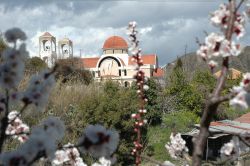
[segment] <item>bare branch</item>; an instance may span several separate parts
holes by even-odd
[[[232,93],[229,94],[224,96],[222,96],[218,97],[216,102],[220,104],[220,103],[228,101],[234,97],[236,95]]]
[[[4,95],[6,95],[5,108],[5,114],[3,118],[2,120],[1,118],[1,128],[0,133],[1,131],[0,136],[0,154],[2,151],[3,144],[6,138],[6,134],[5,132],[7,128],[8,124],[8,120],[9,108],[9,92],[10,91],[6,90],[6,94]]]
[[[209,132],[208,130],[214,114],[216,113],[218,107],[221,102],[217,102],[221,100],[222,101],[227,99],[221,98],[220,99],[221,91],[223,90],[226,80],[227,73],[229,68],[229,58],[227,57],[223,59],[222,65],[221,74],[218,80],[217,79],[217,84],[215,89],[212,95],[208,100],[206,104],[205,109],[202,116],[200,124],[200,131],[198,136],[195,140],[194,143],[193,162],[193,166],[200,166],[202,161],[203,153],[206,143],[207,137],[209,136]],[[230,8],[230,16],[228,24],[228,28],[225,33],[225,36],[228,41],[231,41],[233,30],[235,18],[235,8],[236,10],[235,4],[235,0],[229,0]]]
[[[245,0],[241,0],[239,4],[237,6],[235,12],[237,12]]]

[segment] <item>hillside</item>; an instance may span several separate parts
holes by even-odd
[[[207,65],[201,58],[196,55],[196,53],[189,53],[187,54],[180,57],[178,57],[182,60],[184,72],[185,71],[191,78],[195,71],[202,70],[209,70],[208,66]],[[230,67],[234,68],[243,72],[250,71],[250,46],[246,46],[248,47],[245,47],[240,55],[236,57],[232,57],[230,61]],[[166,77],[168,77],[172,70],[176,61],[176,60],[171,63],[167,64],[164,68],[166,75]],[[219,69],[220,68],[216,68],[215,71],[218,71]]]

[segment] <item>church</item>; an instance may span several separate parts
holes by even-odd
[[[104,41],[102,48],[102,53],[100,56],[88,58],[78,58],[79,63],[80,67],[90,71],[92,74],[95,81],[100,82],[104,80],[113,80],[118,82],[122,85],[126,87],[131,85],[134,80],[134,76],[136,72],[134,69],[134,63],[132,60],[132,56],[129,55],[128,48],[128,44],[125,39],[119,36],[112,36]],[[57,55],[56,42],[56,38],[46,31],[42,36],[39,37],[39,54],[40,58],[44,60],[48,65],[48,66],[52,66],[57,60],[65,60],[73,57],[73,43],[70,39],[66,38],[62,39],[58,41],[58,53]],[[145,73],[145,75],[149,78],[153,77],[158,79],[163,77],[163,71],[158,65],[158,58],[156,54],[147,54],[142,56],[143,64],[144,64],[141,68]]]

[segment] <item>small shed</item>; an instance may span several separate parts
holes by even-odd
[[[220,158],[220,150],[224,144],[230,142],[234,135],[239,135],[246,132],[250,132],[250,113],[248,113],[234,120],[225,120],[213,122],[211,122],[209,129],[210,134],[207,140],[207,144],[204,150],[203,159],[204,160],[210,160],[214,161],[219,159],[217,158]],[[192,141],[194,136],[198,135],[199,129],[199,125],[195,125],[195,127],[192,131],[185,133],[182,134],[182,138],[186,141],[186,144],[189,150],[189,155],[192,155],[193,151],[193,141]],[[249,147],[245,145],[246,146],[242,146],[241,152],[248,152],[250,151]],[[244,144],[243,141],[242,144]]]

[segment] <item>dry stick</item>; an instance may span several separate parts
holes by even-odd
[[[205,110],[204,110],[200,124],[200,131],[198,136],[195,140],[194,143],[193,162],[193,166],[200,166],[202,161],[203,153],[206,143],[207,138],[209,135],[209,126],[214,114],[216,113],[218,107],[221,102],[220,97],[221,91],[223,90],[225,83],[228,70],[229,66],[229,58],[227,57],[223,59],[222,66],[222,72],[217,82],[216,88],[215,89],[212,95],[208,100],[206,104]],[[230,8],[230,16],[228,26],[228,28],[225,34],[227,41],[231,41],[233,30],[234,23],[235,19],[236,10],[235,4],[235,0],[229,0]]]
[[[5,108],[5,112],[4,116],[1,121],[1,128],[0,143],[0,154],[2,151],[2,149],[6,135],[6,133],[5,132],[8,125],[8,121],[9,107],[9,92],[6,88],[6,93]]]

